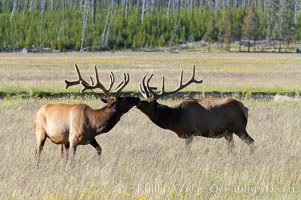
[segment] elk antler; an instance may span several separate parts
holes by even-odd
[[[164,96],[166,96],[177,92],[186,87],[192,83],[201,83],[204,81],[200,80],[196,80],[195,77],[195,65],[193,65],[192,71],[192,75],[190,79],[184,84],[183,83],[183,70],[181,70],[180,78],[179,83],[179,87],[174,90],[167,92],[165,90],[165,78],[163,75],[162,80],[162,87],[160,92],[158,93],[155,92],[156,88],[149,85],[151,78],[152,80],[153,75],[152,73],[146,81],[146,79],[147,75],[144,76],[142,82],[141,84],[140,82],[140,91],[144,98],[148,99],[152,99],[156,100]]]
[[[90,79],[91,83],[89,83],[84,80],[83,79],[81,75],[77,65],[75,63],[74,67],[77,74],[78,80],[74,81],[71,81],[65,80],[66,85],[66,89],[71,86],[81,84],[82,86],[81,93],[88,89],[92,90],[93,92],[97,93],[99,93],[94,90],[99,89],[101,89],[103,92],[107,97],[112,96],[113,96],[117,97],[125,86],[129,83],[129,75],[128,73],[124,73],[124,75],[123,82],[122,80],[118,86],[117,86],[113,92],[109,92],[112,88],[115,81],[115,78],[113,72],[110,73],[110,82],[108,88],[104,88],[106,87],[100,82],[96,66],[94,66],[95,82],[95,84],[93,79],[90,75]]]
[[[76,71],[78,79],[77,81],[71,81],[65,80],[66,85],[65,88],[65,89],[69,89],[67,88],[74,85],[76,85],[80,84],[81,81],[85,82],[82,78],[77,65],[75,63],[74,67]]]
[[[148,75],[144,75],[142,82],[142,83],[139,84],[140,88],[140,92],[143,96],[145,99],[149,99],[152,98],[151,94],[149,92],[149,88],[148,90],[147,85],[153,90],[157,90],[157,87],[151,87],[147,84],[145,84],[145,80],[147,76]],[[151,74],[147,81],[149,84],[150,79],[152,78],[153,74]]]
[[[119,85],[115,88],[114,92],[118,97],[120,93],[123,89],[129,82],[130,78],[129,77],[129,73],[124,73],[123,76],[123,81],[121,81]]]

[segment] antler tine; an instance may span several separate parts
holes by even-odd
[[[122,86],[127,79],[126,74],[125,72],[123,75],[123,82],[122,80],[119,84],[115,89],[116,92],[119,88],[120,87]]]
[[[195,77],[195,65],[193,65],[192,73],[192,77],[191,78],[187,83],[190,81],[196,83],[201,83],[204,81],[202,80],[196,80]]]
[[[157,88],[149,86],[150,80],[152,79],[153,75],[152,73],[150,76],[146,81],[146,85],[147,91],[153,95],[153,99],[154,98],[159,94],[155,94],[157,93],[153,91],[157,89]]]
[[[142,82],[141,84],[140,82],[139,87],[140,92],[145,99],[148,99],[149,95],[147,91],[142,88],[145,86],[141,86],[144,84]]]
[[[141,84],[140,82],[140,91],[144,98],[148,99],[152,98],[153,100],[157,94],[152,90],[156,90],[157,88],[158,87],[153,87],[149,86],[149,83],[151,79],[153,76],[153,74],[151,74],[149,78],[146,80],[147,75],[144,75],[142,82]],[[153,97],[151,97],[152,94]],[[151,95],[150,94],[151,92]]]
[[[90,85],[95,88],[99,87],[101,89],[106,93],[108,93],[108,91],[100,81],[99,78],[97,68],[98,67],[94,66],[94,72],[96,81],[94,85]]]
[[[149,83],[153,76],[153,74],[149,75],[151,76],[146,80],[146,87],[148,91],[154,95],[154,91],[152,89],[149,85]]]
[[[82,78],[79,70],[77,64],[74,65],[74,67],[78,78],[79,79],[75,81],[71,81],[65,80],[66,85],[65,88],[66,89],[71,86],[80,84],[81,81],[86,83],[87,82],[82,79]]]
[[[150,96],[147,89],[145,84],[145,80],[147,76],[146,73],[143,77],[142,81],[139,85],[140,92],[145,99],[148,99]]]
[[[96,90],[96,88],[100,88],[104,93],[107,97],[108,96],[110,95],[109,92],[111,87],[108,89],[107,90],[101,82],[100,82],[98,74],[97,68],[98,67],[94,66],[94,70],[96,81],[95,85],[92,85],[92,88],[93,86]],[[112,84],[111,82],[110,85]]]
[[[94,82],[92,76],[90,76],[91,85],[94,85]]]
[[[161,93],[162,95],[165,91],[165,77],[163,75],[162,80],[162,84]]]
[[[180,74],[179,87],[182,85],[183,81],[183,69],[182,69]]]
[[[98,67],[94,66],[95,82],[95,84],[92,83],[94,82],[92,77],[90,77],[91,83],[92,84],[90,84],[86,82],[81,82],[81,84],[83,87],[81,91],[82,92],[88,89],[90,89],[94,92],[97,93],[94,90],[98,88],[101,89],[106,96],[109,96],[109,90],[106,89],[100,81],[99,78],[97,70],[97,68]]]
[[[115,96],[119,96],[120,93],[123,89],[129,82],[130,78],[129,77],[129,73],[124,73],[123,76],[123,81],[119,82],[121,83],[116,87],[114,92],[115,94]]]
[[[195,65],[193,65],[192,70],[192,75],[190,79],[184,84],[183,83],[183,70],[181,70],[180,79],[178,88],[173,91],[169,92],[170,93],[178,92],[180,90],[186,87],[192,83],[201,83],[204,81],[200,80],[196,80],[195,77]]]
[[[193,65],[192,69],[193,67],[192,72],[192,78],[190,79],[194,79],[195,75],[195,65]]]
[[[161,97],[165,90],[165,79],[163,75],[162,79],[162,87],[160,92],[158,93],[157,93],[153,90],[157,90],[157,87],[152,87],[149,85],[151,78],[152,80],[153,75],[152,73],[148,79],[147,78],[146,85],[146,90],[150,93],[151,93],[153,97],[152,98],[152,99],[156,99],[155,100]],[[150,94],[149,97],[150,99]]]
[[[111,72],[110,75],[110,79],[109,90],[108,88],[109,92],[111,90],[113,85],[115,81],[115,78],[113,72]]]
[[[147,99],[147,97],[146,93],[143,89],[142,83],[140,83],[139,86],[140,93],[141,93],[143,97]]]

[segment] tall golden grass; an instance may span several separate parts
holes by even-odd
[[[33,118],[40,106],[47,102],[64,102],[71,103],[83,101],[96,108],[102,106],[99,100],[88,99],[58,100],[18,99],[14,100],[0,100],[0,142],[1,146],[0,157],[0,199],[43,199],[47,200],[60,199],[171,199],[299,199],[301,195],[301,176],[300,172],[301,160],[301,100],[272,102],[251,100],[242,102],[250,109],[247,129],[249,133],[255,140],[255,153],[250,155],[248,147],[239,138],[235,137],[235,154],[226,154],[226,140],[220,139],[196,138],[192,145],[192,150],[190,154],[184,153],[184,141],[180,139],[172,132],[158,128],[148,120],[146,116],[134,108],[108,133],[98,136],[97,139],[103,149],[103,155],[99,159],[94,148],[90,146],[79,146],[75,161],[75,167],[71,167],[61,159],[59,146],[52,143],[48,140],[42,153],[40,166],[36,168],[34,159],[35,147],[35,136],[33,128]],[[178,102],[169,100],[161,102],[172,106]]]

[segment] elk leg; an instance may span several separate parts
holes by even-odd
[[[37,139],[36,154],[35,153],[36,157],[36,163],[37,161],[36,165],[38,166],[39,165],[40,157],[42,151],[47,137],[46,138],[46,133],[45,131],[41,131],[36,133]]]
[[[69,156],[69,144],[61,144],[61,155],[63,159],[68,160]]]
[[[250,136],[246,131],[244,132],[243,132],[239,134],[237,134],[241,140],[245,142],[245,143],[249,145],[250,149],[250,151],[253,155],[254,151],[254,139],[250,137]]]
[[[64,148],[64,144],[61,144],[61,157],[64,158],[64,153],[65,155]]]
[[[70,151],[69,149],[70,154],[69,152],[71,160],[73,160],[77,149],[77,145],[73,144],[75,145],[70,146]]]
[[[77,145],[70,145],[69,153],[70,157],[70,161],[69,159],[70,162],[71,167],[72,166],[74,162],[75,152],[76,154]]]
[[[99,157],[101,155],[102,151],[102,150],[100,146],[96,140],[95,137],[90,143],[96,150]]]
[[[189,136],[191,137],[185,138],[185,148],[186,152],[190,152],[191,148],[191,144],[193,141],[193,136]]]
[[[72,165],[74,161],[74,157],[77,149],[77,147],[79,143],[77,139],[75,138],[73,139],[72,139],[68,142],[70,142],[70,147],[69,151],[70,161],[71,165]]]
[[[225,135],[225,138],[228,143],[228,153],[233,153],[234,144],[233,137],[233,133],[227,133],[229,134]]]

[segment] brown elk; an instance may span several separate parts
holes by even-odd
[[[110,92],[115,81],[114,75],[111,71],[109,87],[107,89],[99,80],[96,66],[94,67],[95,77],[95,83],[91,76],[91,84],[83,80],[77,65],[74,65],[79,80],[73,81],[69,81],[65,80],[66,85],[66,89],[71,86],[80,84],[82,86],[81,93],[88,89],[89,89],[98,94],[100,89],[108,99],[101,99],[107,104],[103,107],[99,109],[94,109],[87,105],[82,103],[76,104],[65,104],[61,103],[51,104],[47,104],[41,107],[37,113],[34,122],[34,126],[37,139],[37,145],[36,150],[37,164],[39,163],[40,155],[46,139],[49,138],[54,144],[61,144],[62,147],[61,151],[63,156],[68,160],[68,150],[70,147],[70,158],[72,161],[78,145],[82,145],[91,144],[97,151],[98,155],[101,155],[102,150],[95,138],[98,135],[110,131],[120,119],[122,115],[128,112],[131,108],[139,103],[140,99],[135,97],[121,97],[120,93],[129,82],[129,74],[125,74],[123,79],[113,92]]]
[[[185,100],[178,105],[173,107],[166,106],[158,103],[157,100],[167,95],[173,94],[193,83],[202,83],[202,80],[195,80],[195,66],[193,66],[192,78],[183,84],[183,69],[181,72],[179,86],[175,90],[168,92],[165,91],[165,80],[163,75],[162,88],[160,92],[156,92],[157,87],[151,87],[149,83],[153,76],[152,73],[148,78],[146,74],[140,84],[140,92],[146,100],[141,101],[136,107],[148,116],[150,120],[161,128],[170,130],[176,133],[181,138],[185,139],[186,143],[186,149],[189,150],[194,136],[201,136],[211,138],[220,138],[224,137],[228,143],[228,150],[231,151],[234,146],[233,137],[233,133],[236,135],[251,147],[251,152],[253,152],[253,145],[254,141],[248,134],[246,130],[248,115],[248,109],[240,101],[230,98],[212,98],[190,99]]]

